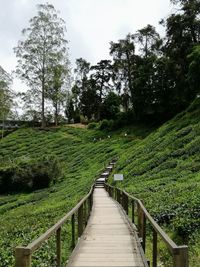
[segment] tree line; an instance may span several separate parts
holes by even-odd
[[[49,117],[57,125],[63,114],[71,121],[84,121],[98,121],[104,119],[111,119],[116,120],[122,115],[127,115],[128,123],[132,120],[143,121],[153,121],[162,122],[170,118],[187,107],[199,93],[200,75],[200,2],[196,0],[171,0],[177,11],[159,22],[165,27],[166,34],[163,39],[152,25],[148,25],[134,33],[129,33],[124,39],[110,43],[110,59],[103,59],[94,66],[82,58],[77,59],[74,71],[75,79],[71,79],[71,70],[68,52],[68,42],[65,37],[66,31],[65,22],[59,16],[53,5],[47,4],[38,5],[38,13],[29,21],[29,27],[22,31],[23,37],[14,49],[18,62],[15,73],[29,86],[29,90],[18,95],[24,102],[26,111],[23,118],[40,121],[44,128]],[[1,75],[0,80],[0,101],[5,98],[12,99],[9,89],[9,82]],[[8,101],[8,108],[3,114],[8,114],[12,101]],[[0,113],[2,115],[2,107]]]
[[[94,66],[90,66],[90,63],[81,58],[76,61],[76,67],[75,71],[76,75],[75,83],[72,89],[72,95],[74,106],[85,116],[89,119],[93,118],[97,120],[107,118],[115,119],[120,105],[123,111],[131,111],[134,118],[139,121],[144,120],[165,121],[186,108],[194,99],[200,91],[200,63],[200,2],[195,0],[181,0],[172,2],[176,5],[180,5],[175,14],[171,14],[168,18],[159,22],[166,28],[166,36],[162,39],[156,30],[152,25],[148,25],[133,34],[128,34],[125,38],[118,41],[110,43],[110,54],[113,60],[102,60]]]

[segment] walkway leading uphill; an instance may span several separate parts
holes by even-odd
[[[127,218],[121,208],[107,193],[104,188],[98,187],[100,188],[95,188],[93,196],[93,209],[87,226],[79,242],[73,253],[67,266],[70,267],[115,267],[119,266],[124,267],[141,267],[148,266],[143,257],[140,243],[135,233],[129,224]]]
[[[54,225],[43,234],[27,246],[17,246],[15,252],[15,267],[32,267],[32,255],[51,237],[55,235],[55,264],[47,266],[65,267],[66,265],[62,257],[65,252],[63,248],[63,243],[66,237],[66,233],[62,229],[65,224],[71,224],[71,248],[74,249],[66,267],[149,267],[145,255],[146,243],[146,233],[148,230],[148,235],[152,235],[152,245],[147,248],[152,250],[152,255],[151,266],[154,267],[162,266],[158,262],[159,256],[158,240],[164,243],[168,249],[172,264],[169,266],[178,267],[189,267],[188,254],[188,246],[177,246],[153,219],[146,209],[142,201],[130,195],[126,192],[116,187],[110,186],[107,182],[108,177],[115,163],[111,162],[110,164],[92,186],[88,194],[70,211]],[[131,221],[128,217],[130,211]],[[146,227],[148,222],[148,228]]]

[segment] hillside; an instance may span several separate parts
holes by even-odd
[[[0,164],[8,164],[20,158],[39,158],[43,155],[53,155],[57,156],[61,164],[64,175],[64,179],[49,188],[28,193],[13,194],[0,196],[0,214],[1,218],[0,231],[0,267],[14,266],[13,249],[18,245],[26,245],[44,232],[76,204],[89,189],[94,180],[111,158],[119,157],[115,172],[123,172],[125,178],[124,182],[119,185],[132,194],[142,199],[150,212],[178,244],[188,243],[190,247],[190,261],[192,267],[198,267],[200,255],[200,201],[199,197],[200,187],[200,99],[197,99],[189,109],[154,131],[143,126],[130,127],[116,132],[110,133],[111,139],[106,132],[69,127],[53,128],[45,130],[26,128],[18,130],[0,141]],[[33,267],[40,266],[55,266],[55,259],[52,238],[33,256]],[[71,229],[67,226],[63,231],[67,231],[63,249],[70,252],[68,231]],[[161,251],[162,260],[166,262],[167,256]]]
[[[116,172],[122,172],[126,178],[119,186],[139,198],[143,199],[145,205],[156,220],[166,228],[176,242],[182,244],[184,243],[190,245],[190,266],[195,267],[199,266],[200,252],[200,153],[200,99],[197,99],[188,109],[155,131],[142,141],[127,149],[118,162]]]
[[[88,191],[94,180],[104,168],[108,161],[120,154],[128,147],[132,145],[132,141],[136,142],[140,141],[142,137],[148,134],[149,130],[144,128],[133,127],[126,138],[123,131],[117,133],[109,138],[107,134],[102,132],[84,129],[68,127],[61,128],[53,128],[45,130],[27,128],[18,130],[0,141],[0,166],[9,164],[14,161],[25,158],[39,158],[43,155],[56,155],[60,161],[64,174],[64,179],[49,188],[35,191],[31,193],[25,193],[6,195],[0,195],[0,216],[1,220],[0,227],[0,266],[3,267],[13,266],[14,259],[13,255],[15,246],[20,245],[26,245],[45,231],[72,208]],[[54,244],[50,240],[44,247],[34,254],[33,262],[33,266],[55,266],[54,249],[49,249]],[[65,252],[70,251],[68,247],[70,243],[66,233],[66,239],[64,243]],[[45,253],[48,249],[49,253]],[[41,258],[44,264],[41,263]]]

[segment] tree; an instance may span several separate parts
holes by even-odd
[[[100,99],[98,94],[97,93],[98,89],[99,90],[97,87],[96,81],[91,78],[87,80],[86,89],[82,93],[80,97],[80,109],[84,117],[85,116],[86,116],[88,120],[96,118],[98,118],[99,107]]]
[[[108,91],[110,91],[111,86],[109,84],[110,79],[112,74],[111,71],[112,69],[110,60],[102,60],[90,68],[91,71],[95,71],[94,72],[91,76],[96,82],[96,84],[99,89],[99,90],[98,94],[101,101],[102,101],[102,99]]]
[[[101,107],[101,119],[115,119],[117,114],[121,110],[119,109],[120,103],[120,97],[116,94],[114,92],[110,92],[105,98]]]
[[[13,93],[10,88],[10,87],[12,80],[11,76],[0,66],[0,118],[2,121],[2,139],[4,134],[5,121],[11,109],[13,102]]]
[[[100,118],[100,111],[102,102],[105,97],[111,90],[111,85],[109,84],[112,74],[112,70],[111,61],[109,60],[102,60],[89,69],[94,72],[91,75],[91,77],[95,82],[96,83],[95,87],[97,90],[97,92],[96,92],[98,96],[99,102],[98,106],[99,108],[97,116],[97,120],[101,119]]]
[[[111,42],[110,53],[113,57],[114,63],[115,63],[115,67],[120,71],[122,75],[120,75],[124,82],[124,88],[128,87],[129,91],[131,91],[132,87],[132,65],[134,61],[135,51],[135,46],[133,41],[134,41],[133,37],[129,34],[130,35],[127,35],[125,39],[120,40],[118,41],[120,42],[116,43]]]
[[[76,76],[75,78],[75,82],[72,88],[72,91],[75,104],[75,105],[77,109],[80,104],[80,98],[83,91],[87,90],[88,79],[88,75],[90,70],[90,63],[85,60],[86,59],[80,58],[76,60],[76,67],[74,71]]]
[[[31,89],[32,95],[37,96],[41,102],[41,107],[42,127],[45,127],[45,99],[48,98],[48,92],[52,82],[52,77],[54,77],[56,67],[61,65],[63,70],[68,69],[68,63],[67,42],[65,38],[65,34],[66,30],[64,21],[59,17],[52,4],[45,4],[38,5],[38,14],[30,19],[30,26],[22,31],[24,38],[23,40],[18,42],[18,46],[14,48],[15,53],[18,59],[18,63],[16,71],[17,75],[23,80],[24,80]]]
[[[128,100],[127,101],[124,105],[127,109],[128,105],[129,97],[133,89],[133,82],[134,72],[135,68],[134,67],[136,55],[135,54],[135,49],[134,40],[133,36],[129,34],[125,37],[127,38],[121,40],[120,39],[118,43],[111,42],[110,51],[111,56],[113,56],[113,77],[112,75],[113,82],[116,88],[119,93],[122,91],[124,98],[124,100]]]
[[[179,8],[176,13],[170,15],[165,22],[166,26],[166,43],[164,47],[164,52],[166,57],[171,61],[170,65],[171,69],[171,74],[169,78],[173,85],[171,97],[171,102],[173,102],[175,108],[174,113],[180,112],[188,106],[194,98],[194,95],[191,90],[191,87],[187,78],[189,69],[188,55],[192,53],[192,50],[195,45],[199,44],[200,40],[200,4],[199,0],[172,0],[171,2],[174,4],[178,4]]]
[[[75,122],[75,113],[73,99],[73,93],[72,95],[69,91],[66,96],[66,100],[65,113],[69,123],[73,118]]]
[[[200,94],[200,45],[199,45],[195,47],[194,48],[192,52],[188,57],[189,61],[190,61],[188,77],[190,84],[190,88],[191,88],[190,92],[194,98],[199,92]]]
[[[68,74],[69,74],[67,69],[65,66],[61,65],[58,65],[53,68],[53,73],[52,82],[48,93],[48,97],[52,102],[54,109],[54,122],[56,127],[58,124],[58,118],[60,111],[61,107],[64,103],[65,99],[66,99],[67,91],[65,87],[67,86]]]
[[[159,47],[161,46],[162,42],[158,33],[156,31],[154,26],[148,24],[147,26],[137,31],[137,33],[133,35],[133,37],[135,40],[140,46],[140,51],[141,51],[143,56],[146,58],[152,54],[153,53],[157,53],[159,50],[160,52]]]

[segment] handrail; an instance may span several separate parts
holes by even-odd
[[[173,267],[189,267],[188,252],[188,246],[180,246],[176,245],[174,241],[169,238],[169,237],[155,221],[145,207],[141,200],[132,196],[123,190],[112,186],[106,183],[105,187],[111,197],[115,198],[122,206],[126,213],[128,214],[129,210],[129,204],[131,204],[132,212],[132,223],[136,222],[135,221],[135,201],[137,205],[137,214],[138,220],[137,225],[139,236],[142,241],[142,246],[145,253],[146,245],[146,221],[147,219],[150,223],[153,230],[153,245],[152,266],[157,267],[157,236],[158,234],[167,246],[173,258]]]
[[[75,214],[78,213],[78,237],[80,237],[81,236],[89,216],[93,203],[93,197],[94,185],[96,184],[93,184],[88,194],[70,211],[61,219],[53,226],[38,238],[31,243],[27,246],[26,247],[20,246],[16,247],[15,252],[15,267],[31,267],[31,261],[32,253],[37,250],[40,246],[54,234],[56,233],[56,247],[57,255],[56,259],[57,263],[56,267],[61,267],[61,229],[62,227],[69,219],[71,216],[72,234],[72,246],[74,249],[75,245]],[[85,207],[85,212],[84,210]],[[85,225],[84,224],[85,221]]]
[[[68,220],[72,215],[76,213],[81,206],[89,197],[92,193],[94,185],[93,185],[90,190],[90,191],[75,207],[69,212],[59,221],[53,226],[48,230],[41,236],[26,247],[28,248],[33,252],[39,247],[42,242],[46,240]]]
[[[76,222],[76,213],[77,215],[77,233],[79,238],[81,236],[85,228],[91,212],[93,204],[93,194],[95,183],[98,178],[96,177],[91,187],[89,192],[86,196],[82,198],[78,204],[54,225],[43,234],[31,243],[25,247],[21,246],[16,247],[15,252],[15,267],[31,267],[32,256],[33,252],[37,250],[40,246],[54,234],[56,234],[56,267],[61,267],[61,250],[62,252],[61,245],[61,234],[62,226],[71,218],[71,247],[74,248],[76,244],[76,228],[75,230]],[[112,170],[111,165],[112,167],[115,161],[116,160],[112,160],[109,164],[110,166],[106,168],[107,172],[106,179]]]

